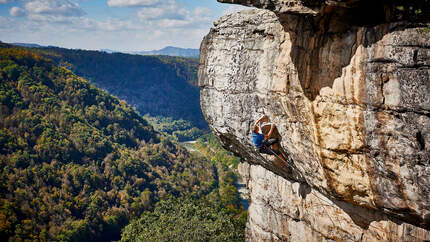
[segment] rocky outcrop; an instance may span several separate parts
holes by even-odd
[[[430,233],[426,230],[394,219],[382,213],[355,206],[343,201],[327,197],[303,183],[295,182],[283,178],[260,166],[244,164],[247,169],[248,185],[252,202],[248,210],[247,238],[251,241],[367,241],[423,241],[430,240]]]
[[[316,6],[317,12],[310,14],[308,10],[280,11],[286,2],[301,3],[305,1],[238,1],[233,2],[252,4],[272,10],[250,10],[222,17],[202,42],[199,75],[202,109],[208,122],[225,147],[239,155],[249,166],[245,173],[251,198],[247,231],[248,240],[312,241],[319,240],[374,241],[415,241],[430,240],[430,30],[427,23],[397,22],[386,22],[387,18],[374,18],[362,23],[355,15],[357,9],[334,6]],[[282,148],[288,155],[288,162],[257,153],[253,147],[250,137],[251,124],[262,114],[266,114],[277,126]],[[354,1],[332,1],[347,3]]]

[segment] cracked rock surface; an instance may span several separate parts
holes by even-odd
[[[336,240],[351,241],[430,241],[430,32],[426,24],[412,24],[407,22],[383,23],[363,26],[345,18],[345,13],[333,11],[328,17],[311,18],[304,15],[281,14],[273,11],[255,9],[221,17],[202,42],[198,82],[201,87],[201,106],[209,125],[225,147],[240,156],[245,163],[241,169],[250,190],[251,201],[247,229],[247,240],[304,241]],[[269,156],[258,154],[253,147],[250,135],[251,124],[264,113],[276,126],[280,137],[282,150],[288,154],[288,163]]]

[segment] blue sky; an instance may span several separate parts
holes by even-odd
[[[0,41],[10,43],[15,42],[36,43],[42,45],[51,45],[69,48],[92,49],[109,49],[123,51],[148,50],[160,49],[166,46],[174,46],[186,48],[198,48],[202,39],[208,32],[214,21],[223,15],[245,9],[245,7],[219,3],[215,0],[0,0]]]

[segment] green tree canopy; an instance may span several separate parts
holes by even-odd
[[[140,218],[134,221],[123,230],[121,241],[127,242],[142,241],[211,241],[244,241],[244,223],[238,218],[234,218],[224,209],[219,204],[210,202],[202,199],[201,200],[190,198],[168,198],[156,204],[154,211],[150,212],[148,211],[144,212]]]
[[[182,196],[186,194],[193,194],[198,197],[210,193],[213,189],[217,179],[214,165],[205,159],[191,155],[184,149],[156,131],[135,111],[125,102],[111,96],[65,68],[55,65],[55,62],[23,48],[14,48],[0,43],[0,236],[11,241],[34,240],[80,241],[84,240],[101,241],[108,241],[120,239],[120,231],[131,219],[152,208],[155,202],[169,195]]]

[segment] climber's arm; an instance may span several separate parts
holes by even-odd
[[[271,127],[267,135],[267,137],[271,137],[275,129],[275,125],[273,124],[271,124]]]
[[[265,115],[264,115],[261,117],[254,123],[253,127],[255,130],[255,128],[258,124],[262,122],[263,118],[264,119],[268,117]]]

